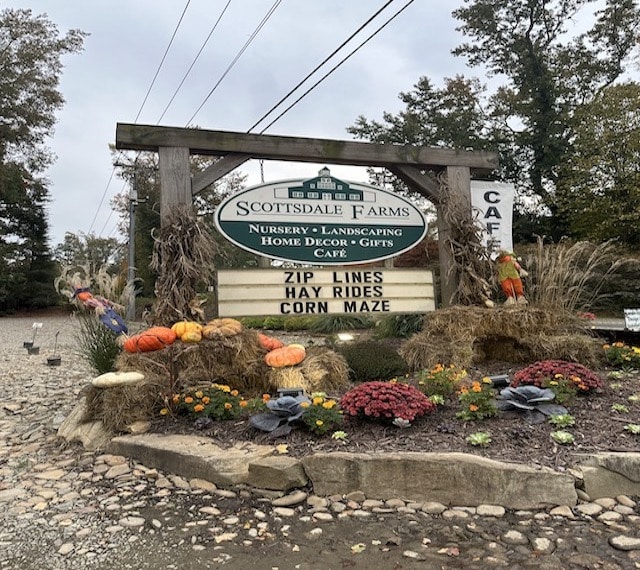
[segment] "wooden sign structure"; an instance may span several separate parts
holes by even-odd
[[[414,190],[427,198],[435,204],[438,214],[439,252],[442,298],[445,305],[455,290],[456,278],[449,269],[453,266],[450,250],[445,245],[450,231],[440,213],[447,192],[460,194],[470,204],[470,183],[472,170],[478,174],[498,168],[498,154],[494,152],[459,150],[405,145],[383,144],[338,140],[251,134],[236,132],[118,123],[116,129],[116,149],[159,152],[161,199],[161,219],[174,204],[191,204],[193,196],[235,169],[250,159],[275,160],[358,166],[384,167]],[[220,157],[215,163],[192,178],[190,174],[189,158],[191,154]],[[441,186],[424,171],[446,172],[446,186]]]

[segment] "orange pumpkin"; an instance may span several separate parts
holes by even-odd
[[[258,338],[261,346],[267,350],[271,351],[278,348],[282,348],[284,345],[284,343],[278,339],[267,335],[262,333],[258,333]]]
[[[177,337],[183,340],[183,336],[187,333],[194,331],[198,331],[200,333],[202,329],[202,325],[196,322],[183,320],[185,321],[180,321],[171,326],[171,330],[175,333]]]
[[[241,322],[232,318],[218,318],[210,321],[203,327],[202,335],[207,339],[212,339],[218,337],[227,337],[234,336],[241,332],[243,328]]]
[[[173,343],[176,339],[176,333],[167,327],[153,327],[142,332],[127,339],[123,344],[123,348],[126,352],[133,353],[154,351],[159,350]]]
[[[264,360],[267,365],[271,367],[278,368],[296,365],[303,361],[306,356],[306,350],[304,346],[297,344],[291,344],[272,350],[265,355]]]

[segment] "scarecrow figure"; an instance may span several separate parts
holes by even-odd
[[[514,253],[501,251],[496,259],[498,278],[502,289],[507,298],[504,305],[520,304],[523,305],[529,303],[524,295],[524,289],[521,277],[525,277],[529,274],[520,266]]]
[[[123,334],[127,334],[128,330],[126,325],[120,315],[116,312],[112,303],[104,297],[92,295],[88,287],[75,287],[73,297],[79,300],[85,308],[94,309],[99,319],[105,326],[118,335]]]

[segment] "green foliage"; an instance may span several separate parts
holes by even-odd
[[[284,321],[285,321],[284,317],[271,316],[264,318],[263,325],[264,328],[270,330],[284,330]]]
[[[316,318],[311,316],[304,316],[292,316],[284,318],[283,327],[285,331],[292,331],[309,330],[313,328],[313,324]]]
[[[640,424],[628,424],[624,426],[624,429],[634,435],[640,435]]]
[[[632,347],[622,342],[618,341],[610,345],[606,343],[603,347],[607,362],[612,366],[620,368],[625,368],[640,369],[640,348],[634,346]]]
[[[311,326],[313,332],[321,334],[329,334],[347,330],[362,329],[372,328],[373,324],[373,320],[368,316],[364,315],[324,315],[315,318]]]
[[[339,404],[334,399],[328,398],[325,393],[312,393],[310,403],[303,404],[304,412],[301,418],[302,423],[312,432],[321,435],[334,431],[342,425],[344,420]]]
[[[356,382],[362,382],[370,380],[386,380],[406,374],[408,368],[405,362],[395,349],[379,341],[362,341],[337,346],[336,350],[345,358],[349,367],[351,379]]]
[[[264,326],[264,317],[243,317],[239,319],[242,324],[244,328],[257,329],[268,328]]]
[[[438,364],[429,371],[423,370],[418,373],[418,388],[429,397],[436,395],[445,398],[454,394],[459,387],[461,381],[468,376],[466,370],[457,368],[453,363],[445,368],[442,364]]]
[[[474,420],[480,420],[495,416],[497,412],[495,401],[495,391],[492,387],[492,381],[488,378],[484,378],[480,381],[474,381],[462,387],[458,393],[458,399],[463,409],[455,415],[456,417],[465,421]]]
[[[424,315],[420,313],[406,313],[402,314],[392,315],[385,316],[378,321],[376,328],[376,338],[407,338],[421,331],[424,323]]]
[[[466,441],[473,446],[482,446],[480,447],[488,446],[492,440],[489,432],[475,432],[466,437]]]
[[[564,445],[568,445],[574,443],[575,439],[573,435],[569,432],[562,430],[556,430],[558,431],[553,431],[550,435],[553,440],[557,443]]]
[[[575,423],[575,418],[571,415],[567,413],[563,414],[554,414],[549,417],[549,423],[557,427],[561,428],[573,426]]]
[[[624,414],[629,413],[629,407],[623,404],[618,403],[614,403],[611,407],[611,411],[614,412]]]
[[[110,372],[115,370],[115,361],[121,351],[117,341],[118,337],[103,324],[93,312],[81,311],[77,313],[79,324],[78,336],[77,338],[79,351],[81,355],[95,371],[99,374]]]
[[[263,408],[262,402],[258,400],[247,400],[240,395],[237,390],[232,390],[228,385],[212,384],[209,388],[173,395],[171,402],[179,413],[187,414],[196,419],[203,417],[219,420],[230,420]],[[169,411],[165,407],[160,413],[165,414]]]

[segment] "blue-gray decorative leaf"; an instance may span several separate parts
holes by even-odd
[[[286,418],[281,417],[273,413],[265,412],[266,413],[257,414],[249,418],[249,421],[252,426],[263,431],[271,432],[278,428],[282,424],[287,422]]]
[[[557,404],[547,403],[542,403],[536,406],[536,410],[537,410],[544,414],[548,416],[555,415],[560,415],[567,414],[568,410],[562,406]]]

